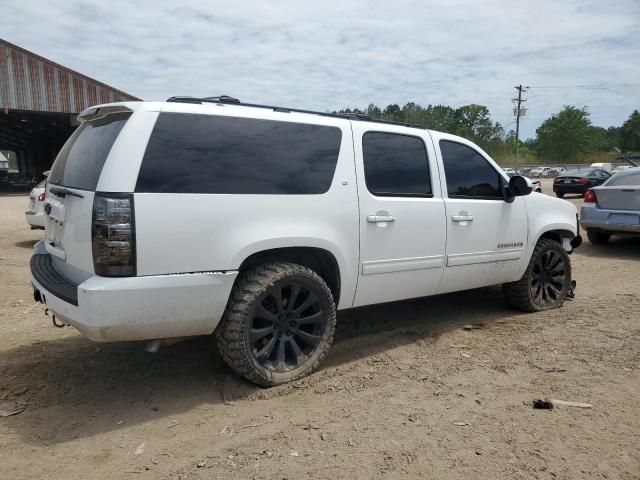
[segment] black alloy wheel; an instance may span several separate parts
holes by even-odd
[[[267,387],[287,383],[307,375],[317,369],[329,350],[334,336],[336,321],[336,308],[334,294],[320,275],[307,267],[289,262],[281,261],[261,264],[245,270],[239,275],[234,286],[224,317],[215,333],[220,351],[226,363],[235,371],[249,381]]]
[[[503,291],[508,304],[519,311],[534,312],[561,307],[572,288],[571,267],[570,258],[560,242],[550,238],[542,238],[537,242],[526,270],[520,280],[503,284]]]
[[[565,288],[568,271],[567,264],[564,257],[559,252],[552,250],[547,250],[540,255],[534,265],[531,271],[531,295],[535,302],[544,308],[555,304],[561,297]]]
[[[269,370],[279,373],[290,371],[300,367],[314,352],[322,339],[328,316],[320,297],[314,285],[304,279],[295,280],[288,278],[271,287],[258,298],[250,314],[249,336],[250,348],[257,363]]]

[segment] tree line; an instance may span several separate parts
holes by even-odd
[[[605,128],[592,125],[588,109],[567,105],[559,112],[549,117],[537,128],[535,137],[518,143],[518,156],[521,163],[579,163],[592,160],[596,154],[611,159],[623,152],[640,152],[640,112],[636,109],[622,125]],[[516,146],[514,129],[508,131],[498,122],[494,122],[491,118],[489,110],[486,106],[475,104],[466,105],[456,108],[444,105],[429,105],[425,107],[410,102],[401,107],[394,103],[382,109],[372,103],[364,109],[348,108],[336,112],[368,115],[371,118],[418,124],[430,129],[458,135],[473,141],[501,163],[510,163],[514,161]]]

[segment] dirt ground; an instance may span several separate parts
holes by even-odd
[[[573,479],[583,478],[640,479],[640,239],[616,238],[607,246],[583,245],[572,257],[578,296],[558,310],[524,315],[506,308],[499,288],[488,288],[349,311],[339,314],[336,343],[320,371],[294,384],[265,390],[244,382],[227,370],[209,339],[194,339],[148,354],[142,342],[103,344],[89,342],[71,328],[55,329],[39,305],[27,312],[33,304],[28,263],[32,247],[43,233],[27,229],[23,216],[27,196],[0,197],[0,465],[0,479],[108,479],[302,478]],[[532,409],[532,401],[542,397],[590,403],[592,408],[559,407],[551,411]],[[481,328],[464,331],[464,324],[476,324]]]

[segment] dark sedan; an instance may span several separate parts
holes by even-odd
[[[578,194],[583,195],[592,187],[600,185],[610,178],[612,174],[605,170],[597,168],[593,168],[583,172],[577,170],[569,171],[555,178],[553,186],[553,190],[558,198],[562,198],[566,194]]]

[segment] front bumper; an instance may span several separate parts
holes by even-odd
[[[581,207],[580,222],[582,228],[612,233],[619,233],[640,234],[640,213],[636,211],[604,209],[598,208],[596,204],[586,204]]]
[[[143,340],[212,334],[223,314],[238,271],[212,272],[111,278],[94,276],[75,286],[56,272],[51,262],[46,267],[48,254],[42,252],[40,241],[34,249],[34,257],[46,257],[32,260],[32,282],[36,299],[42,301],[58,320],[74,327],[90,339],[96,341],[114,341]]]

